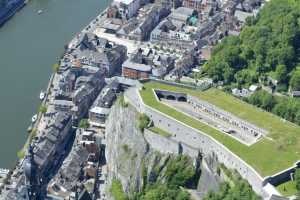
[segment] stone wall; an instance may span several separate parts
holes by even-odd
[[[204,156],[209,155],[215,154],[217,156],[218,162],[223,163],[227,168],[237,170],[244,179],[246,179],[253,188],[256,193],[264,197],[270,196],[272,194],[267,194],[263,189],[263,178],[249,165],[237,156],[223,145],[207,134],[193,128],[150,107],[144,104],[136,88],[131,88],[125,92],[125,99],[131,103],[138,111],[146,114],[154,121],[154,125],[168,132],[173,134],[172,139],[179,142],[186,144],[194,148],[198,149],[202,152]]]
[[[199,149],[191,147],[185,144],[172,139],[173,138],[169,138],[161,136],[147,129],[145,129],[144,132],[144,136],[146,140],[153,149],[158,151],[164,154],[170,153],[173,154],[183,154],[188,156],[192,158],[198,158],[199,153]]]

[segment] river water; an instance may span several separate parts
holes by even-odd
[[[80,31],[86,25],[110,3],[110,0],[30,0],[29,3],[0,29],[0,131],[0,167],[7,168],[12,167],[17,158],[17,153],[22,147],[28,135],[26,130],[30,123],[32,115],[36,113],[40,103],[38,98],[41,90],[46,89],[49,78],[52,71],[52,65],[56,62],[63,51],[64,45],[68,43],[76,33]],[[41,15],[36,14],[38,10],[44,10]]]

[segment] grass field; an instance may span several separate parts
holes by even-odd
[[[164,137],[168,137],[172,136],[170,133],[157,127],[150,127],[149,130],[155,133]]]
[[[270,113],[265,112],[217,89],[212,89],[202,92],[194,90],[167,85],[155,82],[149,82],[144,84],[144,88],[140,93],[143,99],[144,103],[180,121],[194,128],[202,131],[210,135],[236,154],[253,167],[263,176],[272,175],[293,165],[298,160],[300,160],[300,127],[288,122],[285,122],[278,117]],[[271,139],[262,138],[260,141],[249,147],[246,146],[234,139],[180,112],[157,101],[155,97],[152,89],[159,89],[180,92],[184,92],[207,101],[227,111],[232,113],[241,118],[269,131],[269,136]]]
[[[297,190],[295,181],[289,181],[276,187],[279,192],[283,195],[287,197],[291,196],[297,193]]]

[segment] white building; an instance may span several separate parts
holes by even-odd
[[[114,0],[113,5],[117,6],[120,14],[121,14],[122,17],[128,19],[137,14],[139,7],[140,9],[140,4],[141,4],[140,0]]]

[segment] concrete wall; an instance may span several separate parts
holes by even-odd
[[[249,165],[220,143],[210,136],[185,124],[170,117],[148,106],[143,103],[138,91],[136,88],[131,88],[125,92],[125,99],[129,101],[138,111],[147,114],[153,121],[155,126],[159,127],[168,132],[173,134],[172,139],[179,142],[186,144],[192,147],[200,150],[204,155],[208,155],[215,154],[217,155],[218,162],[223,163],[227,168],[237,170],[243,178],[247,180],[252,187],[255,192],[265,197],[271,195],[266,193],[263,189],[263,178]]]

